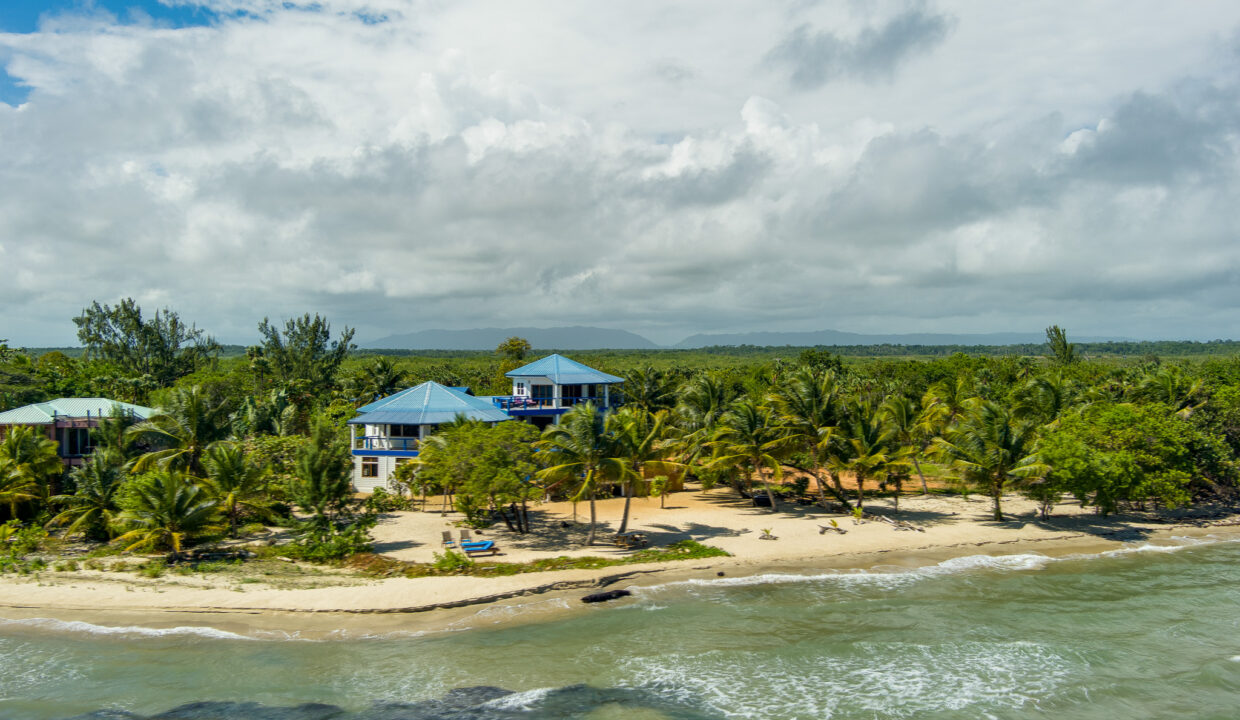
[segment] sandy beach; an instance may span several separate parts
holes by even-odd
[[[757,574],[923,566],[966,555],[1095,553],[1143,542],[1171,542],[1177,537],[1240,533],[1233,518],[1173,518],[1160,522],[1136,522],[1129,518],[1102,518],[1070,501],[1059,505],[1049,521],[1037,520],[1035,504],[1015,495],[1005,499],[1006,522],[992,522],[988,498],[931,495],[902,497],[898,514],[888,498],[866,504],[876,518],[857,523],[849,516],[825,513],[820,507],[782,503],[776,512],[753,506],[727,489],[708,492],[683,492],[668,496],[665,509],[653,498],[633,499],[629,531],[644,533],[654,546],[689,538],[728,551],[733,557],[524,574],[491,578],[463,576],[373,579],[346,573],[325,573],[310,587],[276,587],[257,578],[244,580],[198,575],[146,578],[129,573],[45,571],[30,577],[6,576],[0,584],[0,614],[9,619],[40,617],[148,627],[204,625],[242,633],[258,631],[321,633],[440,629],[483,616],[496,623],[513,614],[504,611],[521,605],[523,620],[535,619],[542,610],[564,612],[582,606],[576,599],[595,587],[622,588],[684,579]],[[534,507],[532,534],[518,535],[499,524],[481,533],[502,550],[495,560],[513,563],[558,556],[615,556],[631,553],[608,543],[619,524],[623,499],[599,501],[599,544],[584,546],[588,505],[571,503],[551,503]],[[429,562],[442,550],[441,531],[457,532],[458,513],[440,514],[433,500],[426,511],[385,514],[374,531],[376,552],[406,561]],[[901,529],[882,518],[897,518],[919,529]],[[833,521],[844,533],[822,530]],[[764,529],[778,539],[762,539]]]

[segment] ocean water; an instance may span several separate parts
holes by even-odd
[[[731,578],[675,583],[639,590],[631,600],[565,609],[566,600],[541,598],[486,609],[443,632],[337,636],[312,641],[279,634],[242,636],[202,627],[144,630],[35,619],[0,621],[0,720],[148,717],[180,708],[166,717],[189,718],[635,718],[937,718],[1240,718],[1240,543],[1223,539],[1186,539],[1163,545],[1139,545],[1100,555],[1054,559],[1035,554],[963,557],[925,568]],[[487,685],[500,690],[457,691]]]

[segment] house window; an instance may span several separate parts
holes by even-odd
[[[361,477],[370,478],[378,477],[378,457],[362,457],[362,466]]]
[[[519,382],[515,384],[515,395],[520,395],[522,396],[526,394],[525,382]]]
[[[550,400],[553,396],[553,385],[532,385],[530,389],[532,398],[538,400]]]
[[[89,454],[93,449],[93,445],[91,441],[89,429],[85,428],[71,428],[66,430],[67,450],[67,456],[72,457],[84,456]]]
[[[389,437],[397,437],[414,438],[419,437],[419,425],[390,425]]]

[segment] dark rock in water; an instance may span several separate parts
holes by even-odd
[[[489,685],[453,689],[440,699],[411,703],[382,703],[358,714],[355,720],[505,720],[519,716],[524,717],[526,713],[515,713],[501,709],[479,707],[489,702],[515,693],[511,691]]]
[[[457,688],[447,693],[440,702],[450,706],[463,708],[474,706],[514,694],[514,692],[502,688],[491,686],[472,686],[474,687]]]
[[[608,601],[629,596],[633,593],[627,590],[612,590],[588,595],[581,598],[582,602],[587,603],[594,603]]]
[[[148,720],[329,720],[333,718],[344,718],[346,710],[337,706],[317,703],[312,703],[289,707],[266,706],[252,702],[229,702],[205,701],[186,704],[156,715],[150,716]]]
[[[631,711],[646,709],[680,720],[721,720],[720,716],[705,713],[680,701],[649,690],[629,688],[599,688],[581,684],[558,688],[530,697],[528,701],[507,708],[503,702],[493,706],[493,701],[514,695],[513,691],[487,686],[457,688],[440,698],[408,703],[384,702],[359,712],[348,712],[334,705],[308,704],[292,707],[267,706],[252,702],[198,702],[186,704],[157,715],[144,716],[124,711],[100,710],[69,720],[541,720],[586,717],[593,709],[606,706],[624,708]]]

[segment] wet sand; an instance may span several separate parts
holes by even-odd
[[[920,530],[899,529],[879,519],[861,522],[811,506],[782,504],[778,511],[753,507],[727,490],[670,495],[663,510],[656,499],[634,499],[628,530],[645,533],[655,546],[689,538],[727,550],[733,557],[524,574],[495,578],[463,576],[383,579],[347,578],[332,586],[290,589],[267,586],[259,579],[240,584],[233,578],[141,578],[128,573],[46,572],[25,579],[6,575],[0,583],[0,618],[30,622],[31,617],[86,622],[101,626],[155,628],[208,627],[245,636],[313,638],[417,633],[510,622],[534,622],[589,610],[578,598],[600,587],[621,588],[724,576],[915,568],[962,556],[1037,553],[1052,556],[1098,553],[1144,542],[1165,543],[1177,538],[1240,534],[1232,519],[1138,522],[1123,518],[1101,518],[1071,502],[1059,505],[1050,521],[1036,520],[1034,504],[1015,495],[1004,502],[1009,521],[991,522],[989,499],[948,496],[904,497],[896,514],[887,498],[866,505],[869,512],[916,525]],[[585,524],[574,524],[571,503],[553,503],[536,507],[533,533],[522,536],[498,526],[482,534],[503,550],[494,560],[514,562],[564,555],[618,556],[632,552],[609,545],[584,546]],[[375,528],[376,552],[409,561],[428,562],[441,550],[441,533],[460,517],[452,513],[441,517],[433,501],[430,512],[392,513]],[[623,499],[598,502],[600,543],[618,528]],[[577,505],[577,521],[588,520],[588,505]],[[846,533],[821,532],[834,521]],[[779,539],[762,539],[763,529]]]

